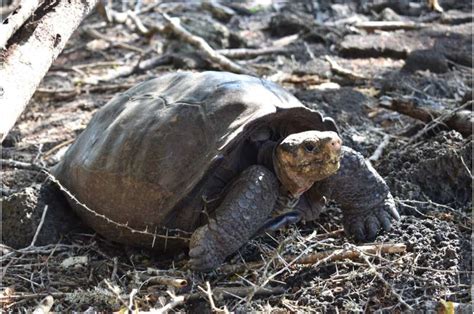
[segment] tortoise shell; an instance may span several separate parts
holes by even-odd
[[[292,133],[310,130],[326,130],[337,131],[334,121],[306,107],[292,95],[276,84],[259,78],[223,72],[208,72],[198,73],[180,72],[165,75],[142,83],[115,97],[95,114],[86,128],[68,150],[63,158],[52,170],[53,175],[77,200],[68,200],[75,211],[97,232],[115,241],[144,246],[155,245],[156,238],[152,234],[161,233],[164,226],[190,232],[196,228],[198,217],[203,208],[202,195],[211,176],[228,160],[246,160],[247,164],[256,163],[252,150],[244,148],[252,134],[263,128],[268,128],[272,140],[279,140]],[[132,233],[131,229],[147,231]]]

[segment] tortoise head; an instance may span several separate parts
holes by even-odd
[[[275,171],[280,181],[293,196],[298,197],[306,191],[317,181],[323,180],[336,172],[340,167],[341,149],[342,141],[335,131],[306,131],[299,133],[295,133],[288,136],[277,146],[273,156]]]

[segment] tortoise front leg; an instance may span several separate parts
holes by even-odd
[[[191,237],[189,254],[191,268],[200,271],[210,270],[221,264],[225,258],[236,251],[252,237],[267,220],[273,210],[278,194],[278,181],[275,175],[265,167],[259,165],[255,165],[246,169],[232,184],[222,203],[216,211],[216,216],[210,219],[207,224],[197,229]]]
[[[397,220],[400,218],[396,208],[394,200],[385,181],[368,162],[367,163],[361,154],[343,145],[340,169],[333,175],[323,180],[316,183],[311,189],[311,193],[318,193],[322,196],[335,200],[340,206],[344,215],[343,219],[345,232],[359,241],[372,241],[375,237],[380,229],[389,230],[391,226],[391,219]]]

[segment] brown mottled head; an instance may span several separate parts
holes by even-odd
[[[274,166],[278,177],[281,182],[293,196],[298,197],[306,191],[317,181],[325,179],[336,172],[339,168],[342,142],[337,133],[330,131],[306,131],[304,132],[292,134],[285,138],[276,148],[274,155]]]

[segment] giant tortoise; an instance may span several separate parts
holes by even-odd
[[[209,72],[197,73],[181,72],[166,75],[144,82],[115,97],[95,114],[87,127],[68,150],[62,160],[53,168],[52,173],[68,193],[70,204],[83,220],[100,234],[120,243],[174,252],[181,248],[189,248],[190,264],[196,270],[212,269],[263,229],[301,220],[309,221],[317,218],[326,198],[335,200],[343,210],[345,232],[360,241],[372,240],[380,229],[389,230],[392,218],[399,217],[387,185],[381,177],[359,153],[342,145],[334,121],[304,106],[292,95],[277,85],[259,78],[223,72]]]

